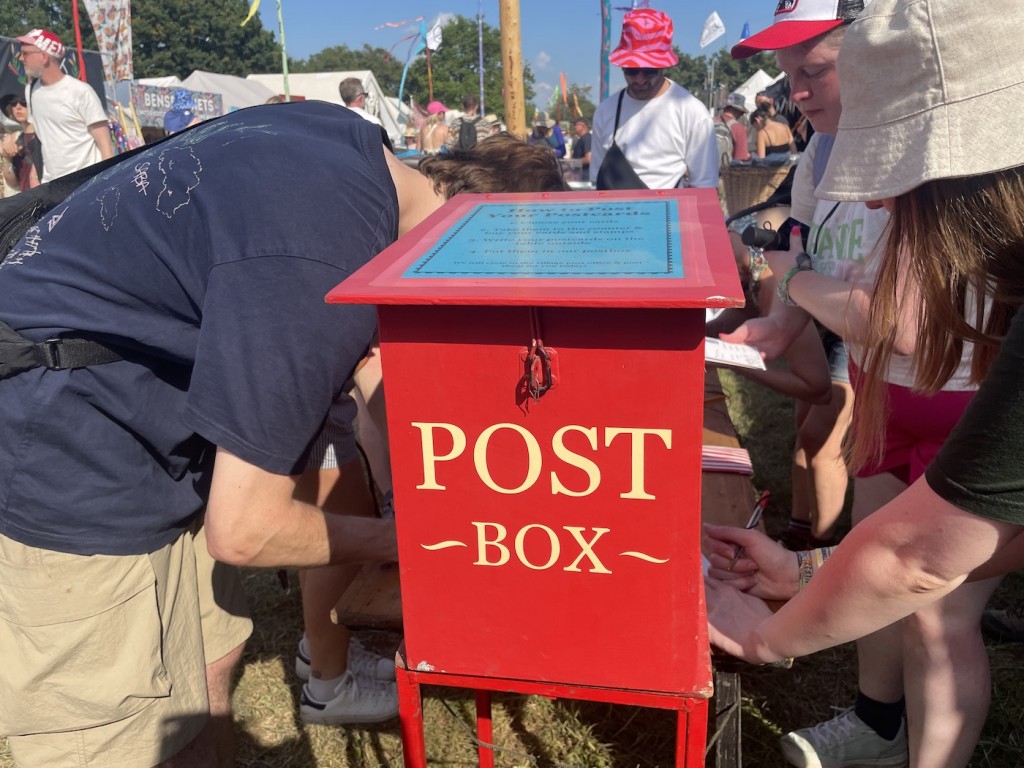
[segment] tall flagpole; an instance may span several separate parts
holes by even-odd
[[[282,64],[283,85],[285,101],[290,101],[289,76],[288,65],[285,41],[285,33],[283,19],[282,4],[281,0],[277,0],[277,10],[281,48]]]
[[[601,36],[599,101],[604,101],[609,97],[610,87],[609,57],[611,49],[611,0],[601,0],[601,17],[602,27]]]
[[[484,68],[483,43],[482,0],[478,0],[478,59],[479,81],[479,114],[482,115],[486,114],[485,108],[484,87],[485,75]]]

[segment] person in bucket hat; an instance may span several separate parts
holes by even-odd
[[[20,44],[19,57],[31,82],[27,92],[32,120],[42,148],[44,181],[48,181],[113,156],[114,150],[107,119],[98,95],[88,84],[66,75],[61,68],[66,49],[58,36],[45,29],[34,29],[16,39]]]
[[[793,765],[876,765],[905,762],[909,743],[928,741],[924,764],[951,765],[957,752],[972,745],[984,720],[988,681],[979,624],[982,609],[995,584],[964,585],[935,606],[858,644],[858,693],[853,707],[825,722],[785,734],[780,745]],[[809,478],[803,497],[817,498],[816,510],[794,504],[789,534],[798,532],[801,520],[810,520],[815,539],[833,527],[843,507],[848,467],[838,458],[849,426],[869,404],[858,402],[849,378],[852,370],[861,380],[870,361],[863,331],[879,261],[871,256],[889,220],[885,210],[870,210],[861,202],[816,199],[813,215],[814,235],[806,242],[813,271],[796,270],[795,253],[774,254],[769,260],[787,298],[800,309],[775,306],[766,321],[751,321],[747,341],[759,345],[765,332],[782,341],[781,319],[809,314],[833,333],[823,337],[832,366],[834,403],[803,408],[798,413],[798,443],[815,471],[797,471],[794,476]],[[868,460],[855,461],[854,523],[858,526],[920,476],[974,396],[969,359],[961,359],[957,374],[935,394],[914,391],[911,360],[904,355],[885,367],[882,379],[891,405],[882,424],[871,431],[878,451]],[[774,25],[744,42],[755,48],[793,43],[776,49],[780,67],[790,75],[792,98],[817,131],[798,168],[793,191],[795,200],[808,195],[829,164],[830,141],[842,118],[840,90],[846,102],[846,87],[835,66],[853,15],[866,11],[862,4],[801,0],[799,10],[780,5]],[[955,668],[940,664],[904,664],[901,647],[922,648],[929,659],[959,658]],[[851,230],[860,233],[852,250],[832,247]],[[868,152],[859,162],[877,173],[876,155]],[[825,542],[803,540],[791,548],[811,549]],[[915,318],[910,314],[899,323],[913,333]],[[815,456],[807,446],[822,445],[819,434],[831,434]],[[868,444],[863,430],[854,435],[854,446]],[[850,365],[835,353],[840,345],[849,351]],[[924,708],[921,690],[930,691]],[[904,708],[912,714],[904,723]],[[923,733],[942,733],[925,739]],[[941,625],[941,633],[927,630]]]
[[[590,177],[600,188],[629,188],[716,187],[718,182],[717,144],[710,115],[704,105],[684,88],[663,76],[663,69],[675,65],[679,60],[672,48],[673,24],[669,15],[657,10],[642,7],[625,14],[620,43],[608,58],[611,63],[622,68],[627,86],[598,106],[593,119]]]
[[[1024,143],[1017,132],[1024,89],[1024,59],[1016,32],[1024,22],[1024,7],[1016,0],[992,0],[983,9],[950,0],[876,0],[849,29],[838,59],[844,107],[830,161],[817,190],[822,197],[846,201],[872,199],[892,212],[891,234],[876,256],[880,263],[865,334],[873,363],[865,370],[864,396],[871,407],[860,410],[855,426],[869,430],[885,409],[878,374],[901,352],[914,356],[914,386],[933,393],[949,378],[966,348],[980,388],[951,435],[917,482],[851,532],[820,572],[812,562],[806,587],[776,614],[713,578],[707,582],[712,641],[754,662],[809,653],[864,635],[920,611],[965,581],[987,579],[1024,567],[1019,541],[1024,529],[1024,473],[1019,460],[1024,410],[1024,317],[1019,310],[1024,290],[1024,209]],[[910,739],[910,766],[963,766],[969,762],[980,725],[963,717]],[[770,544],[730,535],[730,543],[742,543],[765,582],[781,578],[791,593],[797,578],[793,561],[770,565]],[[919,284],[915,337],[909,346],[893,322],[908,274]],[[946,660],[921,653],[917,662],[964,664],[972,650],[960,647]],[[941,688],[922,688],[929,717]],[[955,738],[956,750],[937,757],[934,744]],[[1002,119],[982,128],[976,116],[996,112]],[[929,630],[945,633],[940,623]]]

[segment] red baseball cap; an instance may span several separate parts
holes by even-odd
[[[643,8],[630,11],[624,17],[620,44],[609,56],[610,63],[617,66],[631,68],[663,68],[673,66],[678,62],[678,58],[672,49],[673,23],[668,15],[658,10]]]
[[[774,16],[774,23],[769,27],[743,40],[731,49],[731,56],[736,59],[743,59],[764,51],[777,50],[805,42],[851,21],[857,17],[872,0],[779,0]]]
[[[65,52],[65,48],[59,37],[50,31],[42,29],[33,29],[28,33],[15,39],[19,42],[36,46],[44,53],[57,58],[63,58]]]

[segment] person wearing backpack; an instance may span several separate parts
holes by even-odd
[[[477,142],[489,136],[491,132],[491,123],[479,114],[479,103],[476,97],[469,95],[462,100],[463,115],[451,122],[449,134],[445,141],[446,150],[460,149],[465,150],[471,149]]]
[[[229,679],[251,629],[237,565],[292,568],[396,559],[394,522],[332,513],[295,499],[296,475],[305,470],[329,409],[370,347],[376,323],[372,306],[324,304],[323,294],[459,192],[540,192],[566,189],[554,158],[510,136],[499,136],[469,152],[469,162],[436,156],[412,170],[384,148],[381,129],[341,106],[311,101],[246,108],[203,123],[107,165],[64,196],[60,178],[5,201],[2,225],[25,213],[24,235],[0,258],[0,472],[0,581],[4,597],[0,621],[0,728],[19,767],[93,765],[150,768],[174,757],[174,765],[207,768],[232,765]],[[41,218],[23,208],[40,201]]]

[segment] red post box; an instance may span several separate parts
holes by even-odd
[[[705,307],[741,306],[744,299],[714,190],[459,196],[330,293],[328,301],[377,304],[399,542],[406,666],[433,684],[451,680],[489,690],[517,690],[685,709],[711,695],[711,674],[699,550]],[[607,698],[609,690],[639,695]]]

